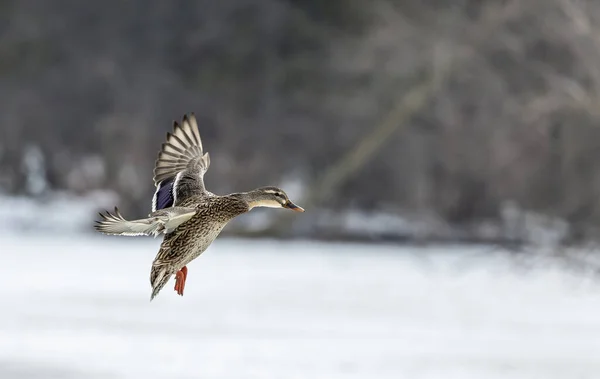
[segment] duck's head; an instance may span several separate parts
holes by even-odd
[[[284,208],[290,209],[299,212],[304,212],[303,208],[295,204],[290,200],[285,192],[279,188],[270,186],[268,187],[262,187],[254,190],[247,193],[248,197],[248,201],[250,208],[257,207]]]

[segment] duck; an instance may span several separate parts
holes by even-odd
[[[284,190],[275,186],[265,186],[245,192],[217,195],[207,190],[204,181],[204,176],[210,166],[210,154],[204,151],[195,114],[184,114],[182,122],[173,121],[173,131],[167,133],[166,141],[162,145],[155,163],[153,179],[155,188],[151,206],[151,211],[145,219],[126,220],[116,206],[113,212],[106,211],[99,213],[100,219],[96,221],[94,226],[97,231],[106,235],[133,236],[164,236],[150,269],[151,301],[155,298],[171,278],[175,277],[174,292],[183,297],[188,271],[187,266],[207,249],[231,220],[258,207],[276,208],[304,212],[303,208],[293,203]]]

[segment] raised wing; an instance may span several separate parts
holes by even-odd
[[[156,236],[162,233],[167,234],[172,232],[180,225],[187,221],[196,214],[195,208],[177,207],[172,207],[156,211],[150,214],[148,218],[128,221],[124,218],[115,206],[114,213],[106,212],[106,214],[100,213],[102,219],[96,222],[95,229],[102,233],[110,235],[136,236],[143,235],[151,235]]]
[[[181,124],[174,122],[173,133],[167,133],[167,140],[163,144],[154,168],[154,183],[157,188],[153,198],[152,211],[166,208],[178,204],[185,199],[191,196],[206,193],[203,177],[210,165],[210,158],[208,153],[204,153],[195,115],[192,113],[189,117],[185,115]]]

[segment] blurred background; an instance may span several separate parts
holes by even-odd
[[[104,1],[100,2],[0,0],[0,257],[0,378],[399,378],[596,378],[600,376],[600,288],[596,281],[600,213],[600,3],[589,0],[373,0]],[[142,218],[150,212],[153,161],[173,122],[192,112],[196,113],[205,149],[213,162],[204,179],[209,190],[220,195],[267,185],[281,186],[306,214],[260,209],[233,221],[205,254],[191,265],[185,297],[179,298],[168,287],[150,304],[149,268],[160,240],[100,236],[91,228],[98,211],[118,205],[126,218]]]

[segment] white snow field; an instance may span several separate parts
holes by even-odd
[[[469,379],[512,378],[567,379],[600,378],[600,285],[595,281],[550,266],[532,271],[519,270],[500,254],[477,254],[485,249],[451,247],[417,248],[361,244],[332,244],[218,239],[208,251],[190,265],[185,297],[175,295],[172,282],[150,303],[149,268],[160,241],[144,238],[68,235],[3,234],[0,238],[0,379],[48,378],[268,378],[329,379],[348,378]]]

